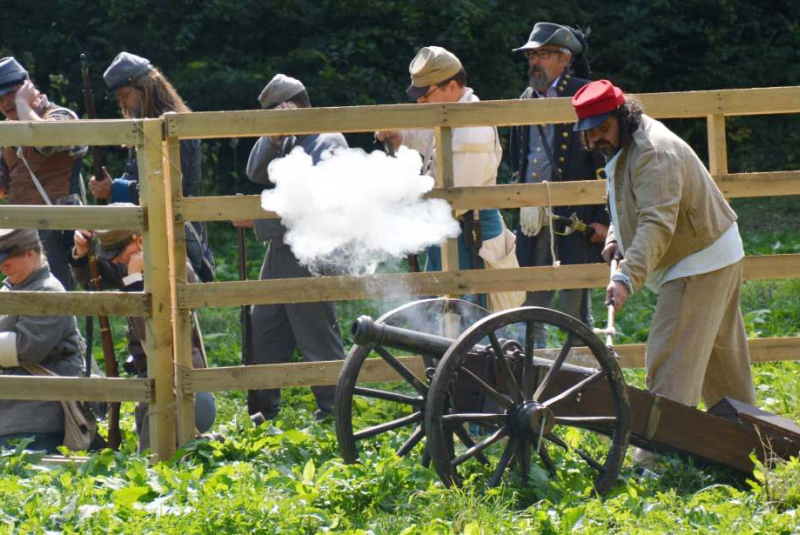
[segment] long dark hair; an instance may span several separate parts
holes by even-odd
[[[626,96],[624,103],[611,113],[616,117],[619,123],[620,141],[621,146],[625,146],[631,141],[633,134],[641,125],[641,117],[644,111],[641,101],[636,96]]]

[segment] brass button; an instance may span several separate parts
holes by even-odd
[[[532,178],[536,178],[538,176],[536,172],[532,172],[531,176]]]
[[[567,131],[563,131],[562,134],[563,137],[565,138],[569,137],[569,133]]]
[[[567,150],[567,146],[566,144],[562,144],[561,147],[562,150]]]
[[[565,157],[562,156],[558,158],[558,161],[562,163],[565,162]]]
[[[538,163],[538,159],[534,159],[531,161],[535,164]]]

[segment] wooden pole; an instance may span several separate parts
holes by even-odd
[[[452,129],[448,127],[436,127],[435,132],[436,172],[436,188],[450,188],[454,187],[454,172],[452,142]],[[457,239],[453,238],[445,241],[442,245],[442,271],[459,271],[458,254],[458,244]]]
[[[709,170],[712,175],[728,175],[727,144],[725,126],[725,115],[721,114],[712,114],[707,116],[708,145],[709,155]]]
[[[168,234],[170,238],[170,263],[172,270],[170,279],[171,301],[172,305],[175,372],[177,394],[177,422],[178,444],[182,445],[195,436],[195,399],[193,393],[187,393],[180,385],[183,376],[179,371],[193,368],[192,353],[192,321],[190,309],[180,307],[178,296],[178,283],[188,283],[188,271],[186,263],[186,243],[183,219],[175,210],[176,204],[183,198],[180,146],[180,140],[170,136],[165,143],[165,185]]]
[[[174,454],[176,446],[174,376],[172,339],[168,236],[162,146],[162,121],[157,119],[145,119],[140,121],[142,135],[137,145],[137,156],[139,169],[140,203],[146,214],[146,226],[143,232],[144,243],[145,269],[144,277],[145,291],[150,293],[152,298],[152,315],[146,318],[146,338],[144,346],[147,355],[148,377],[155,379],[155,401],[149,405],[151,452],[155,461],[164,461]]]

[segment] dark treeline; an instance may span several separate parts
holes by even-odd
[[[432,44],[442,45],[459,55],[468,72],[470,84],[483,100],[516,98],[526,85],[526,62],[510,50],[524,43],[535,21],[551,21],[591,28],[590,44],[593,78],[609,78],[629,92],[653,92],[800,85],[800,2],[793,0],[608,0],[602,3],[586,0],[562,0],[550,3],[515,0],[455,0],[445,3],[416,0],[213,0],[209,2],[134,0],[122,1],[72,0],[68,2],[36,0],[8,2],[3,8],[0,55],[16,55],[30,71],[35,82],[54,99],[82,110],[79,57],[82,51],[90,58],[99,115],[105,118],[119,117],[114,98],[103,100],[102,72],[121,49],[147,57],[166,74],[195,111],[256,108],[259,90],[278,71],[300,78],[307,86],[314,106],[336,106],[406,102],[404,90],[408,83],[407,65],[419,47]],[[800,133],[792,117],[742,118],[728,121],[731,171],[794,169],[800,156]],[[253,191],[242,175],[251,140],[222,140],[205,142],[205,194],[226,194]],[[683,121],[673,126],[702,153],[706,142],[705,122]],[[369,147],[369,136],[352,136],[352,143]]]

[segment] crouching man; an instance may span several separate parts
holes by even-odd
[[[144,261],[142,236],[135,231],[119,230],[100,230],[95,232],[99,242],[96,251],[103,289],[118,289],[131,292],[139,292],[144,290]],[[140,378],[147,378],[147,358],[144,350],[145,332],[145,320],[140,317],[128,317],[128,348],[132,358],[130,369]],[[74,247],[71,254],[70,261],[75,279],[82,287],[88,287],[91,278],[88,263],[88,245],[87,238],[93,234],[89,231],[82,230],[74,232]],[[196,393],[195,424],[200,434],[212,428],[216,415],[215,401],[211,393]],[[142,452],[150,447],[149,430],[149,404],[140,402],[135,408],[135,417],[136,429],[139,436],[139,451]],[[192,347],[192,359],[194,368],[203,368],[208,367],[201,334],[195,318],[193,316]],[[188,261],[187,267],[190,282],[196,282],[197,278]]]

